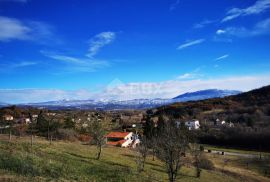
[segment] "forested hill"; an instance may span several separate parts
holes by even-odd
[[[224,99],[231,99],[234,101],[239,102],[243,104],[248,106],[249,105],[256,105],[260,106],[261,105],[265,105],[270,104],[270,85],[268,86],[267,86],[257,89],[237,95],[226,98]]]
[[[197,136],[200,143],[214,145],[239,148],[246,148],[254,150],[260,150],[270,151],[269,140],[270,142],[270,85],[262,88],[239,94],[234,96],[196,101],[172,104],[167,106],[161,107],[151,111],[155,115],[153,116],[166,115],[181,121],[186,121],[192,119],[198,119],[201,125],[200,130],[194,132]],[[218,121],[225,121],[225,125],[217,124]]]
[[[232,96],[221,98],[210,99],[198,101],[185,102],[181,103],[175,103],[170,105],[157,108],[157,114],[164,112],[171,115],[185,119],[186,118],[194,118],[213,119],[218,117],[224,119],[239,123],[240,122],[244,122],[249,118],[253,120],[257,123],[261,123],[270,124],[270,86],[266,86],[264,87],[247,92]]]

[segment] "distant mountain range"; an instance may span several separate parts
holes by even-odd
[[[2,107],[8,105],[7,103],[1,102],[0,103],[0,107]]]
[[[98,101],[90,99],[91,100],[66,100],[52,101],[36,103],[20,104],[18,106],[29,106],[46,108],[51,109],[91,109],[110,110],[133,109],[146,109],[174,103],[179,102],[202,100],[212,98],[221,98],[226,96],[235,95],[241,93],[240,91],[232,90],[225,90],[211,89],[204,90],[193,92],[185,93],[171,99],[162,99],[158,98],[154,99],[138,99],[123,101],[114,100],[108,101]],[[0,105],[1,107],[8,104],[4,104]]]

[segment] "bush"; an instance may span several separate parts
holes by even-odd
[[[214,169],[214,165],[212,161],[211,161],[205,157],[202,156],[199,163],[199,166],[201,169],[212,170]]]
[[[77,139],[76,135],[77,135],[75,131],[71,129],[59,129],[57,135],[58,133],[57,137],[60,139],[70,141],[76,141],[76,137]]]

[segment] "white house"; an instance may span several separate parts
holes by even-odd
[[[112,132],[106,135],[106,144],[109,145],[124,147],[136,147],[136,144],[139,143],[139,139],[132,133],[134,132]]]
[[[57,113],[53,113],[49,112],[48,114],[47,112],[47,116],[55,116],[56,114]]]
[[[185,122],[185,126],[187,126],[189,130],[195,129],[195,130],[200,128],[200,125],[199,120],[193,120]]]
[[[31,122],[30,118],[24,118],[25,123],[27,124],[31,123]]]
[[[222,125],[226,124],[226,121],[222,120],[221,122],[221,120],[217,118],[215,122],[215,125]]]
[[[9,114],[3,116],[3,120],[8,121],[13,121],[14,119],[15,118],[11,115],[7,115]]]
[[[32,117],[33,118],[35,119],[39,117],[38,116],[37,114],[33,114]]]
[[[234,123],[230,122],[229,125],[229,127],[234,127]]]

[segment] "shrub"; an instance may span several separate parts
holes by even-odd
[[[57,135],[58,133],[58,138],[64,140],[71,141],[75,141],[76,139],[76,135],[77,135],[75,131],[71,129],[59,129]]]
[[[214,169],[214,165],[213,162],[206,158],[207,157],[202,156],[199,163],[199,166],[201,169],[212,170]]]

